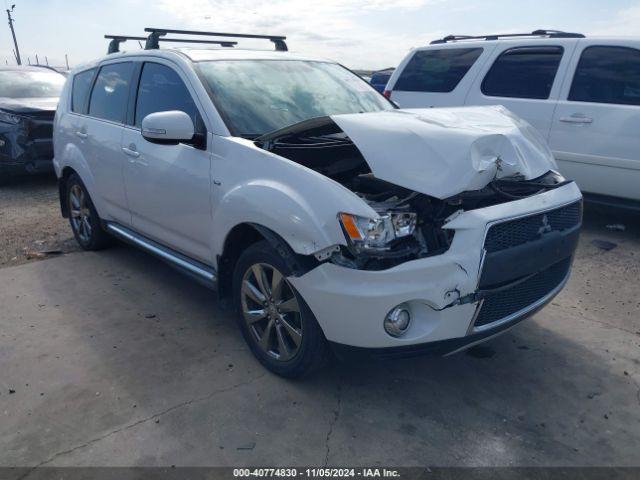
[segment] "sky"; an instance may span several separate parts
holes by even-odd
[[[285,35],[291,51],[333,59],[353,69],[378,69],[397,65],[411,48],[427,44],[432,40],[450,34],[476,34],[526,32],[541,28],[580,32],[589,35],[640,35],[640,0],[471,0],[150,0],[0,0],[3,10],[14,4],[15,28],[23,63],[48,60],[51,65],[64,65],[66,53],[72,67],[106,54],[107,42],[103,34],[144,35],[143,27],[152,27]],[[0,23],[0,62],[14,63],[12,38],[6,21],[6,12],[2,12],[3,17]],[[250,47],[272,48],[269,42],[245,44]],[[130,42],[124,49],[137,49],[137,43]]]

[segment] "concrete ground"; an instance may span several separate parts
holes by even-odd
[[[122,245],[99,253],[72,253],[37,262],[0,269],[0,466],[306,465],[467,465],[569,466],[640,465],[640,218],[620,214],[588,212],[572,279],[561,295],[532,319],[473,351],[446,358],[421,358],[383,363],[334,363],[318,375],[302,382],[286,381],[265,371],[248,351],[230,313],[220,310],[211,293],[147,254]],[[617,243],[612,251],[604,251],[590,243],[597,238]],[[605,224],[624,222],[625,232],[607,230]]]

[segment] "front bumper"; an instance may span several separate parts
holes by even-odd
[[[0,124],[0,176],[7,176],[47,173],[53,172],[54,168],[52,160],[53,156],[52,131],[52,119],[33,119],[29,118],[16,125]]]
[[[577,242],[580,223],[560,232],[551,231],[546,213],[581,202],[581,195],[575,183],[532,197],[459,214],[444,226],[456,231],[450,248],[445,254],[411,261],[383,271],[365,271],[346,268],[327,262],[302,276],[288,278],[314,313],[328,340],[335,344],[376,350],[383,355],[426,353],[430,351],[449,353],[486,339],[510,327],[533,313],[553,298],[561,289],[568,277],[572,258]],[[487,244],[487,234],[492,226],[522,218],[542,219],[540,239],[501,250]],[[390,337],[383,329],[383,319],[390,310],[402,303],[408,306],[412,316],[411,326],[401,338]],[[498,232],[500,238],[507,238],[515,232]]]

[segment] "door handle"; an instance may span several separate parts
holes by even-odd
[[[88,134],[82,131],[76,131],[75,133],[79,138],[84,139],[88,138]]]
[[[140,155],[141,154],[137,151],[126,147],[122,147],[122,151],[127,155],[134,158],[138,158]]]
[[[591,118],[581,114],[574,114],[568,117],[563,117],[559,118],[560,122],[578,124],[589,124],[593,123],[593,118]]]

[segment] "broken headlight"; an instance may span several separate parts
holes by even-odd
[[[355,247],[364,249],[375,250],[387,250],[391,248],[391,244],[397,239],[413,235],[416,226],[417,218],[417,214],[412,212],[388,212],[374,219],[343,213],[339,215],[340,221],[344,231],[348,239]]]

